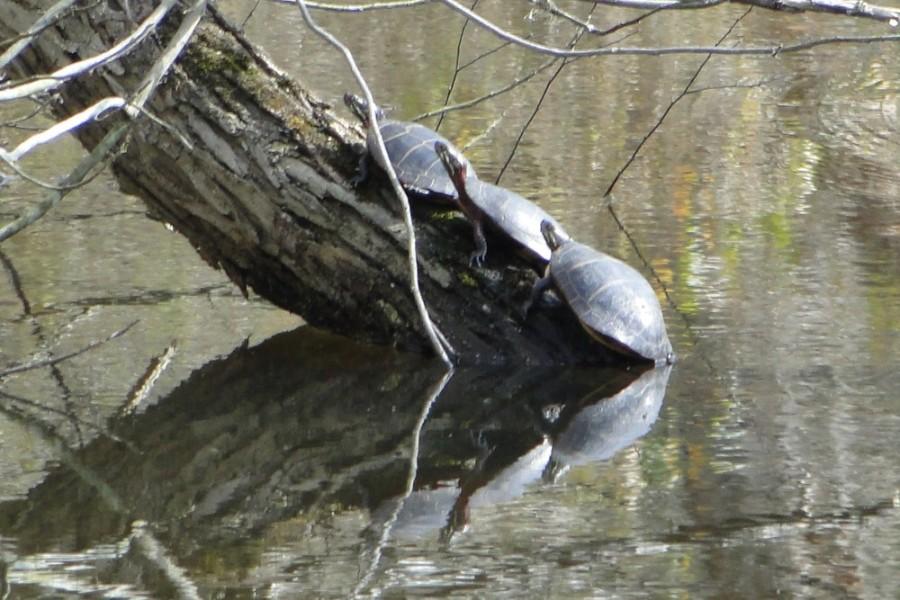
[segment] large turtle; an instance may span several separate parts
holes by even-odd
[[[438,133],[420,124],[386,119],[380,109],[376,108],[377,125],[384,141],[388,156],[402,186],[406,191],[420,198],[441,202],[457,202],[457,191],[433,149],[436,141],[452,147],[451,143]],[[378,156],[374,149],[375,137],[369,122],[368,105],[365,99],[347,92],[344,96],[344,101],[348,108],[361,120],[367,131],[367,152],[360,161],[359,173],[353,183],[360,183],[367,176],[369,155]],[[474,169],[466,162],[470,178],[475,176]],[[380,168],[384,169],[385,165],[379,163]]]
[[[439,141],[434,143],[434,148],[456,189],[459,205],[472,224],[476,248],[469,259],[472,264],[480,267],[488,251],[482,225],[486,222],[511,238],[531,257],[543,265],[550,261],[551,252],[541,232],[541,223],[546,220],[565,236],[562,228],[548,213],[527,199],[505,188],[485,182],[469,175],[469,162],[445,143]]]
[[[551,283],[555,285],[589,334],[610,349],[630,359],[665,364],[675,362],[660,306],[653,289],[643,276],[624,262],[561,235],[551,221],[545,221],[541,223],[541,232],[552,252],[546,275],[535,283],[526,311],[534,299]]]

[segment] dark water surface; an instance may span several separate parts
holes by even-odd
[[[354,345],[308,328],[258,299],[244,300],[222,275],[207,268],[183,240],[144,216],[139,202],[118,193],[110,179],[99,178],[32,229],[0,246],[0,368],[38,353],[70,351],[140,318],[129,334],[70,362],[0,381],[0,514],[0,598],[139,598],[546,597],[899,598],[900,594],[900,136],[900,52],[895,45],[833,46],[775,58],[714,58],[641,152],[616,186],[614,207],[646,265],[601,201],[603,190],[694,72],[703,57],[619,57],[570,63],[559,73],[501,181],[543,205],[576,237],[629,261],[648,275],[663,300],[670,336],[681,360],[674,368],[646,373],[594,369],[459,371],[448,381],[435,363]],[[451,78],[462,20],[438,5],[357,15],[317,14],[321,22],[350,44],[381,102],[403,119],[440,106]],[[306,32],[295,8],[261,2],[245,29],[280,65],[334,105],[353,84],[337,54]],[[446,117],[440,131],[463,147],[483,178],[496,178],[545,88],[551,69],[516,91]],[[753,10],[728,41],[753,45],[823,35],[884,33],[886,27],[835,18],[770,14]],[[746,8],[725,5],[701,16],[692,10],[648,19],[624,45],[713,44]],[[479,96],[539,66],[546,59],[506,48],[460,73],[452,100]],[[573,33],[569,23],[530,12],[528,3],[484,2],[478,8],[512,30],[564,45]],[[72,144],[46,150],[31,167],[50,178],[49,165],[75,161],[80,151]],[[465,61],[497,45],[497,40],[470,27],[462,50]],[[34,200],[33,192],[18,183],[4,189],[4,216]],[[632,14],[599,7],[594,23],[608,26]],[[241,19],[253,3],[227,2],[224,7]],[[584,14],[584,2],[564,4]]]

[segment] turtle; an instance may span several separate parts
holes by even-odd
[[[539,226],[552,254],[544,277],[535,282],[530,300],[525,307],[526,316],[530,306],[546,287],[553,283],[585,329],[593,338],[620,355],[628,359],[660,365],[673,363],[675,359],[667,334],[661,307],[652,287],[640,273],[622,261],[562,235],[551,221],[545,220]]]
[[[435,131],[417,123],[391,120],[385,118],[381,109],[376,107],[375,114],[388,156],[402,187],[408,192],[419,198],[440,203],[457,203],[457,192],[434,151],[434,142],[440,142],[450,147],[454,147],[448,140]],[[353,181],[354,185],[361,183],[367,176],[369,155],[377,157],[374,147],[376,141],[369,123],[368,103],[365,99],[350,93],[344,93],[344,101],[348,108],[361,120],[367,131],[367,145],[368,151],[360,160],[359,172]],[[465,160],[471,177],[476,177],[474,168]],[[380,168],[384,169],[385,165],[379,163]]]
[[[564,230],[548,213],[532,202],[512,191],[470,176],[468,172],[468,161],[448,145],[439,141],[434,143],[434,149],[457,191],[458,205],[472,224],[476,248],[470,257],[470,264],[481,266],[486,256],[487,246],[483,228],[485,222],[506,235],[518,244],[532,260],[544,266],[550,259],[551,251],[541,233],[541,223],[546,220],[565,236]]]

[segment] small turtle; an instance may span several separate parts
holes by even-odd
[[[451,143],[435,131],[416,123],[396,121],[384,118],[382,111],[376,107],[376,117],[388,156],[402,186],[406,191],[421,198],[441,202],[457,202],[456,188],[449,178],[434,150],[434,142],[440,142],[452,147]],[[344,101],[348,108],[361,120],[367,131],[367,143],[368,153],[361,158],[359,172],[353,183],[359,184],[367,176],[369,155],[377,157],[374,147],[376,142],[368,119],[368,105],[365,99],[347,92],[344,96]],[[466,162],[471,177],[475,177],[474,169]],[[380,168],[384,169],[385,165],[379,163]]]
[[[462,156],[440,141],[434,143],[434,148],[456,189],[460,208],[472,223],[476,249],[469,258],[472,265],[481,266],[488,250],[482,227],[485,221],[515,241],[528,255],[541,264],[545,264],[550,260],[551,252],[541,232],[541,223],[546,220],[565,236],[562,227],[545,211],[527,199],[505,188],[491,184],[470,176],[468,172],[469,164]]]
[[[552,252],[546,275],[535,283],[530,300],[525,308],[526,313],[531,304],[550,283],[554,283],[583,326],[591,336],[612,350],[630,359],[665,364],[674,363],[674,357],[660,306],[653,289],[643,276],[624,262],[561,235],[552,222],[544,220],[540,227],[547,244]]]

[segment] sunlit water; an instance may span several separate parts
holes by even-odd
[[[441,372],[433,363],[355,346],[311,330],[290,331],[299,321],[256,299],[244,300],[223,275],[206,268],[185,241],[145,217],[139,201],[119,195],[112,180],[100,178],[29,231],[4,244],[0,297],[0,367],[38,353],[71,351],[139,319],[127,335],[58,367],[4,380],[0,390],[37,403],[0,399],[0,591],[15,597],[436,597],[897,597],[900,592],[900,398],[900,212],[898,55],[894,46],[832,47],[775,58],[713,59],[632,164],[614,189],[613,211],[634,241],[623,234],[601,196],[642,137],[685,85],[703,57],[607,59],[572,63],[561,70],[501,180],[551,211],[575,236],[639,266],[659,291],[679,362],[670,372],[625,374],[605,371],[458,372],[438,394]],[[441,105],[453,68],[461,20],[437,5],[403,12],[316,16],[352,46],[380,101],[402,119]],[[305,31],[296,8],[261,3],[245,29],[280,65],[334,105],[353,84],[337,54]],[[517,91],[447,117],[441,131],[463,146],[483,177],[496,178],[548,82],[545,74]],[[865,23],[752,12],[738,27],[732,40],[766,41],[883,31]],[[728,5],[699,20],[694,13],[647,21],[628,45],[713,44],[745,9]],[[453,97],[456,102],[480,95],[538,67],[545,59],[506,49],[461,72]],[[568,24],[494,1],[480,8],[514,30],[564,44],[573,34]],[[72,146],[47,151],[31,165],[39,176],[78,155]],[[19,183],[4,190],[4,216],[35,198]],[[496,46],[497,40],[469,28],[464,59]],[[165,362],[147,397],[135,395],[140,379]],[[627,14],[600,8],[596,22],[610,26]],[[250,7],[233,1],[225,6],[241,17]]]

